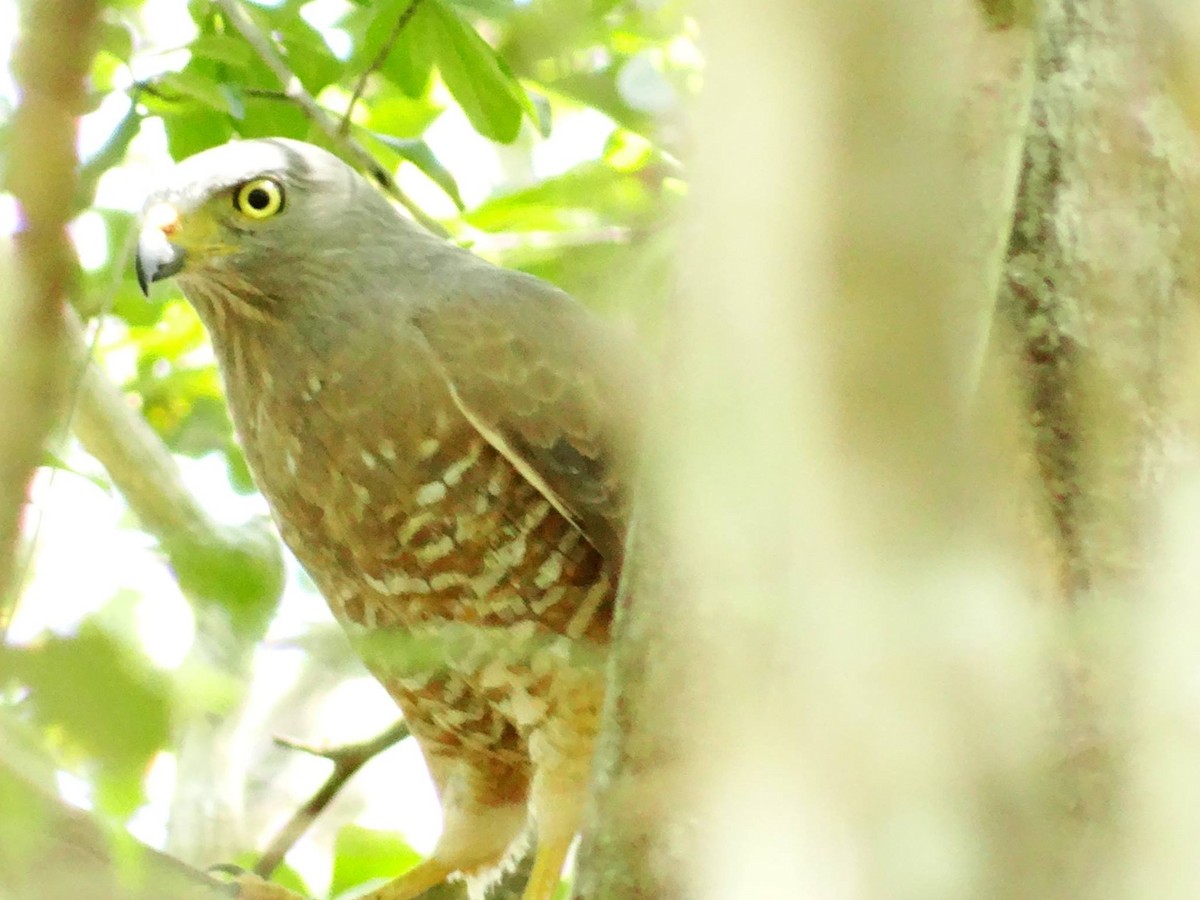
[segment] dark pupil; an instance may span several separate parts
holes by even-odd
[[[271,201],[270,194],[264,188],[256,187],[249,192],[246,199],[249,206],[254,209],[260,211],[267,208]]]

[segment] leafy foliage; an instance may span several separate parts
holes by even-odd
[[[100,804],[113,815],[129,816],[142,801],[141,777],[153,754],[167,742],[170,706],[164,682],[127,646],[101,629],[95,622],[88,622],[71,638],[52,637],[34,646],[10,651],[0,672],[24,683],[31,691],[29,707],[34,721],[43,726],[64,760],[74,762],[93,775]]]
[[[336,896],[346,891],[376,880],[382,883],[413,867],[421,860],[421,856],[405,842],[393,833],[368,829],[349,824],[339,831],[335,844],[335,861],[330,892]]]
[[[674,237],[672,213],[684,190],[675,158],[687,139],[680,107],[700,77],[691,24],[677,0],[354,0],[259,0],[243,7],[292,72],[300,89],[320,104],[349,140],[358,141],[458,238],[497,261],[532,272],[619,316],[666,295]],[[84,164],[74,205],[95,226],[84,241],[76,310],[102,327],[96,356],[171,452],[184,459],[221,458],[229,487],[246,495],[254,489],[234,437],[206,337],[192,310],[168,286],[147,304],[131,275],[130,252],[147,162],[160,163],[163,150],[176,160],[237,137],[284,136],[319,142],[344,155],[345,146],[327,138],[215,0],[112,0],[106,8],[91,67]],[[0,756],[12,726],[29,730],[48,764],[81,780],[96,811],[121,822],[147,809],[146,773],[159,753],[194,754],[180,736],[189,717],[236,712],[249,689],[249,654],[269,623],[257,598],[278,593],[278,585],[246,558],[215,545],[210,553],[174,554],[175,574],[195,613],[172,627],[198,630],[183,671],[202,682],[222,666],[205,654],[240,659],[218,692],[179,690],[153,658],[152,638],[138,637],[126,612],[137,587],[90,599],[102,612],[0,646]],[[333,891],[399,872],[418,858],[402,838],[347,825],[336,832]],[[47,466],[95,478],[96,464],[70,447],[47,456]],[[8,834],[20,806],[0,802],[0,834]],[[295,571],[287,590],[309,594],[313,587]],[[7,152],[9,124],[0,120],[0,165]],[[170,556],[172,536],[156,533],[154,543]],[[23,607],[16,615],[38,621],[37,612]],[[126,519],[120,528],[136,533],[140,525]],[[165,814],[162,796],[148,799]]]

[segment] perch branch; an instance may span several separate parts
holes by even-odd
[[[444,237],[448,236],[446,230],[405,194],[391,175],[362,144],[342,132],[325,111],[307,91],[276,50],[268,36],[264,34],[237,0],[215,0],[216,4],[282,85],[285,94],[301,107],[309,118],[335,146],[339,148],[374,179],[384,190],[398,202],[422,225],[433,233]]]
[[[410,733],[408,726],[404,721],[399,721],[376,737],[359,743],[337,748],[322,750],[281,738],[276,738],[276,744],[330,760],[334,765],[333,770],[321,786],[304,805],[297,810],[275,836],[254,867],[254,874],[268,879],[290,850],[320,813],[324,811],[349,780],[371,759],[408,737]]]

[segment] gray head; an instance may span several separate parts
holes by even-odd
[[[277,321],[299,303],[316,306],[371,294],[370,286],[395,282],[405,243],[426,244],[430,238],[398,214],[381,193],[337,157],[313,145],[285,138],[230,142],[181,161],[148,199],[137,254],[137,275],[144,291],[153,282],[173,275],[207,319],[226,320],[226,312],[242,313],[242,318]],[[333,310],[308,309],[309,314],[329,315]]]

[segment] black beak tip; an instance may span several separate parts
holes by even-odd
[[[138,284],[144,296],[148,298],[150,286],[153,280],[153,273],[148,273],[141,254],[138,254],[135,261],[135,269]]]
[[[170,243],[161,232],[151,232],[143,236],[139,244],[135,260],[135,270],[138,283],[144,295],[149,297],[150,284],[177,274],[183,267],[185,260],[185,252],[180,248]]]

